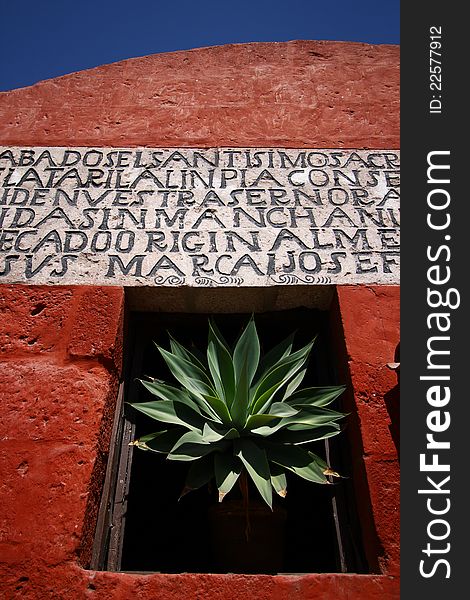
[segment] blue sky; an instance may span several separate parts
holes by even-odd
[[[399,44],[399,0],[194,0],[21,0],[0,0],[0,11],[2,26],[0,30],[0,90],[7,90],[30,85],[38,81],[128,58],[156,53],[229,43],[260,41],[285,41],[295,39],[339,40]]]

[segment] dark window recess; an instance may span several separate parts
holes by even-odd
[[[158,429],[158,424],[128,406],[125,402],[144,402],[154,399],[136,379],[146,374],[170,381],[172,377],[153,342],[168,348],[168,330],[181,343],[204,348],[207,338],[207,314],[131,313],[128,324],[124,391],[118,404],[115,425],[115,442],[111,450],[99,516],[92,568],[101,570],[174,573],[181,572],[215,572],[212,561],[207,511],[215,497],[205,488],[194,491],[177,501],[183,486],[188,464],[168,461],[157,453],[140,451],[129,445],[132,440]],[[295,476],[288,478],[288,496],[278,501],[287,511],[283,573],[342,572],[366,573],[367,569],[363,554],[351,480],[344,479],[332,486],[315,485]],[[329,355],[326,313],[308,309],[294,309],[280,312],[257,314],[256,321],[262,343],[267,350],[296,329],[295,343],[298,348],[318,333],[303,386],[336,384],[335,370]],[[351,472],[348,457],[346,434],[311,447],[346,477]],[[228,341],[233,343],[250,315],[220,314],[214,318]]]

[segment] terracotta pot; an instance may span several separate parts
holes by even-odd
[[[283,570],[283,559],[285,524],[287,513],[284,509],[275,506],[272,512],[264,503],[250,501],[247,511],[241,500],[227,500],[222,503],[212,506],[209,510],[209,514],[214,572],[245,573],[249,574],[258,573],[272,574]]]

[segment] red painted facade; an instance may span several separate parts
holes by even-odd
[[[0,286],[0,403],[0,596],[7,598],[56,599],[109,598],[227,599],[243,597],[255,600],[370,599],[399,598],[399,528],[398,401],[397,374],[386,366],[393,361],[399,338],[399,288],[372,286],[340,286],[330,312],[341,362],[341,378],[352,383],[347,403],[354,425],[349,428],[356,491],[366,554],[374,575],[319,574],[283,576],[122,574],[86,570],[89,563],[119,375],[122,363],[124,290],[116,287],[46,287],[6,285]],[[274,146],[320,148],[399,148],[399,47],[349,43],[299,42],[226,46],[133,59],[40,83],[32,87],[0,94],[0,145],[49,146]]]

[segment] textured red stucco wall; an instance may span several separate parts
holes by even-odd
[[[123,289],[111,288],[13,286],[0,287],[0,386],[0,594],[7,598],[117,598],[227,599],[243,597],[254,599],[398,599],[398,491],[396,375],[385,366],[392,361],[398,338],[398,292],[395,287],[340,287],[333,313],[338,351],[344,353],[343,369],[354,390],[349,399],[355,426],[351,428],[355,479],[367,556],[377,575],[236,576],[232,575],[137,575],[95,572],[84,569],[89,557],[121,362]],[[43,82],[29,88],[0,94],[0,145],[91,146],[272,146],[324,148],[399,148],[399,47],[349,43],[300,41],[285,43],[226,46],[138,58]]]
[[[275,146],[331,148],[399,148],[399,76],[398,47],[347,43],[297,41],[286,43],[269,43],[232,45],[132,59],[40,83],[35,86],[0,95],[0,141],[5,145],[63,145],[67,143],[86,146],[242,146]]]
[[[336,349],[343,359],[340,365],[340,379],[351,383],[345,409],[350,412],[348,433],[351,441],[352,462],[359,515],[361,520],[364,545],[369,564],[384,573],[399,575],[399,384],[397,372],[386,366],[394,362],[399,341],[399,288],[395,286],[339,286],[337,290],[337,300],[332,312],[336,337]]]

